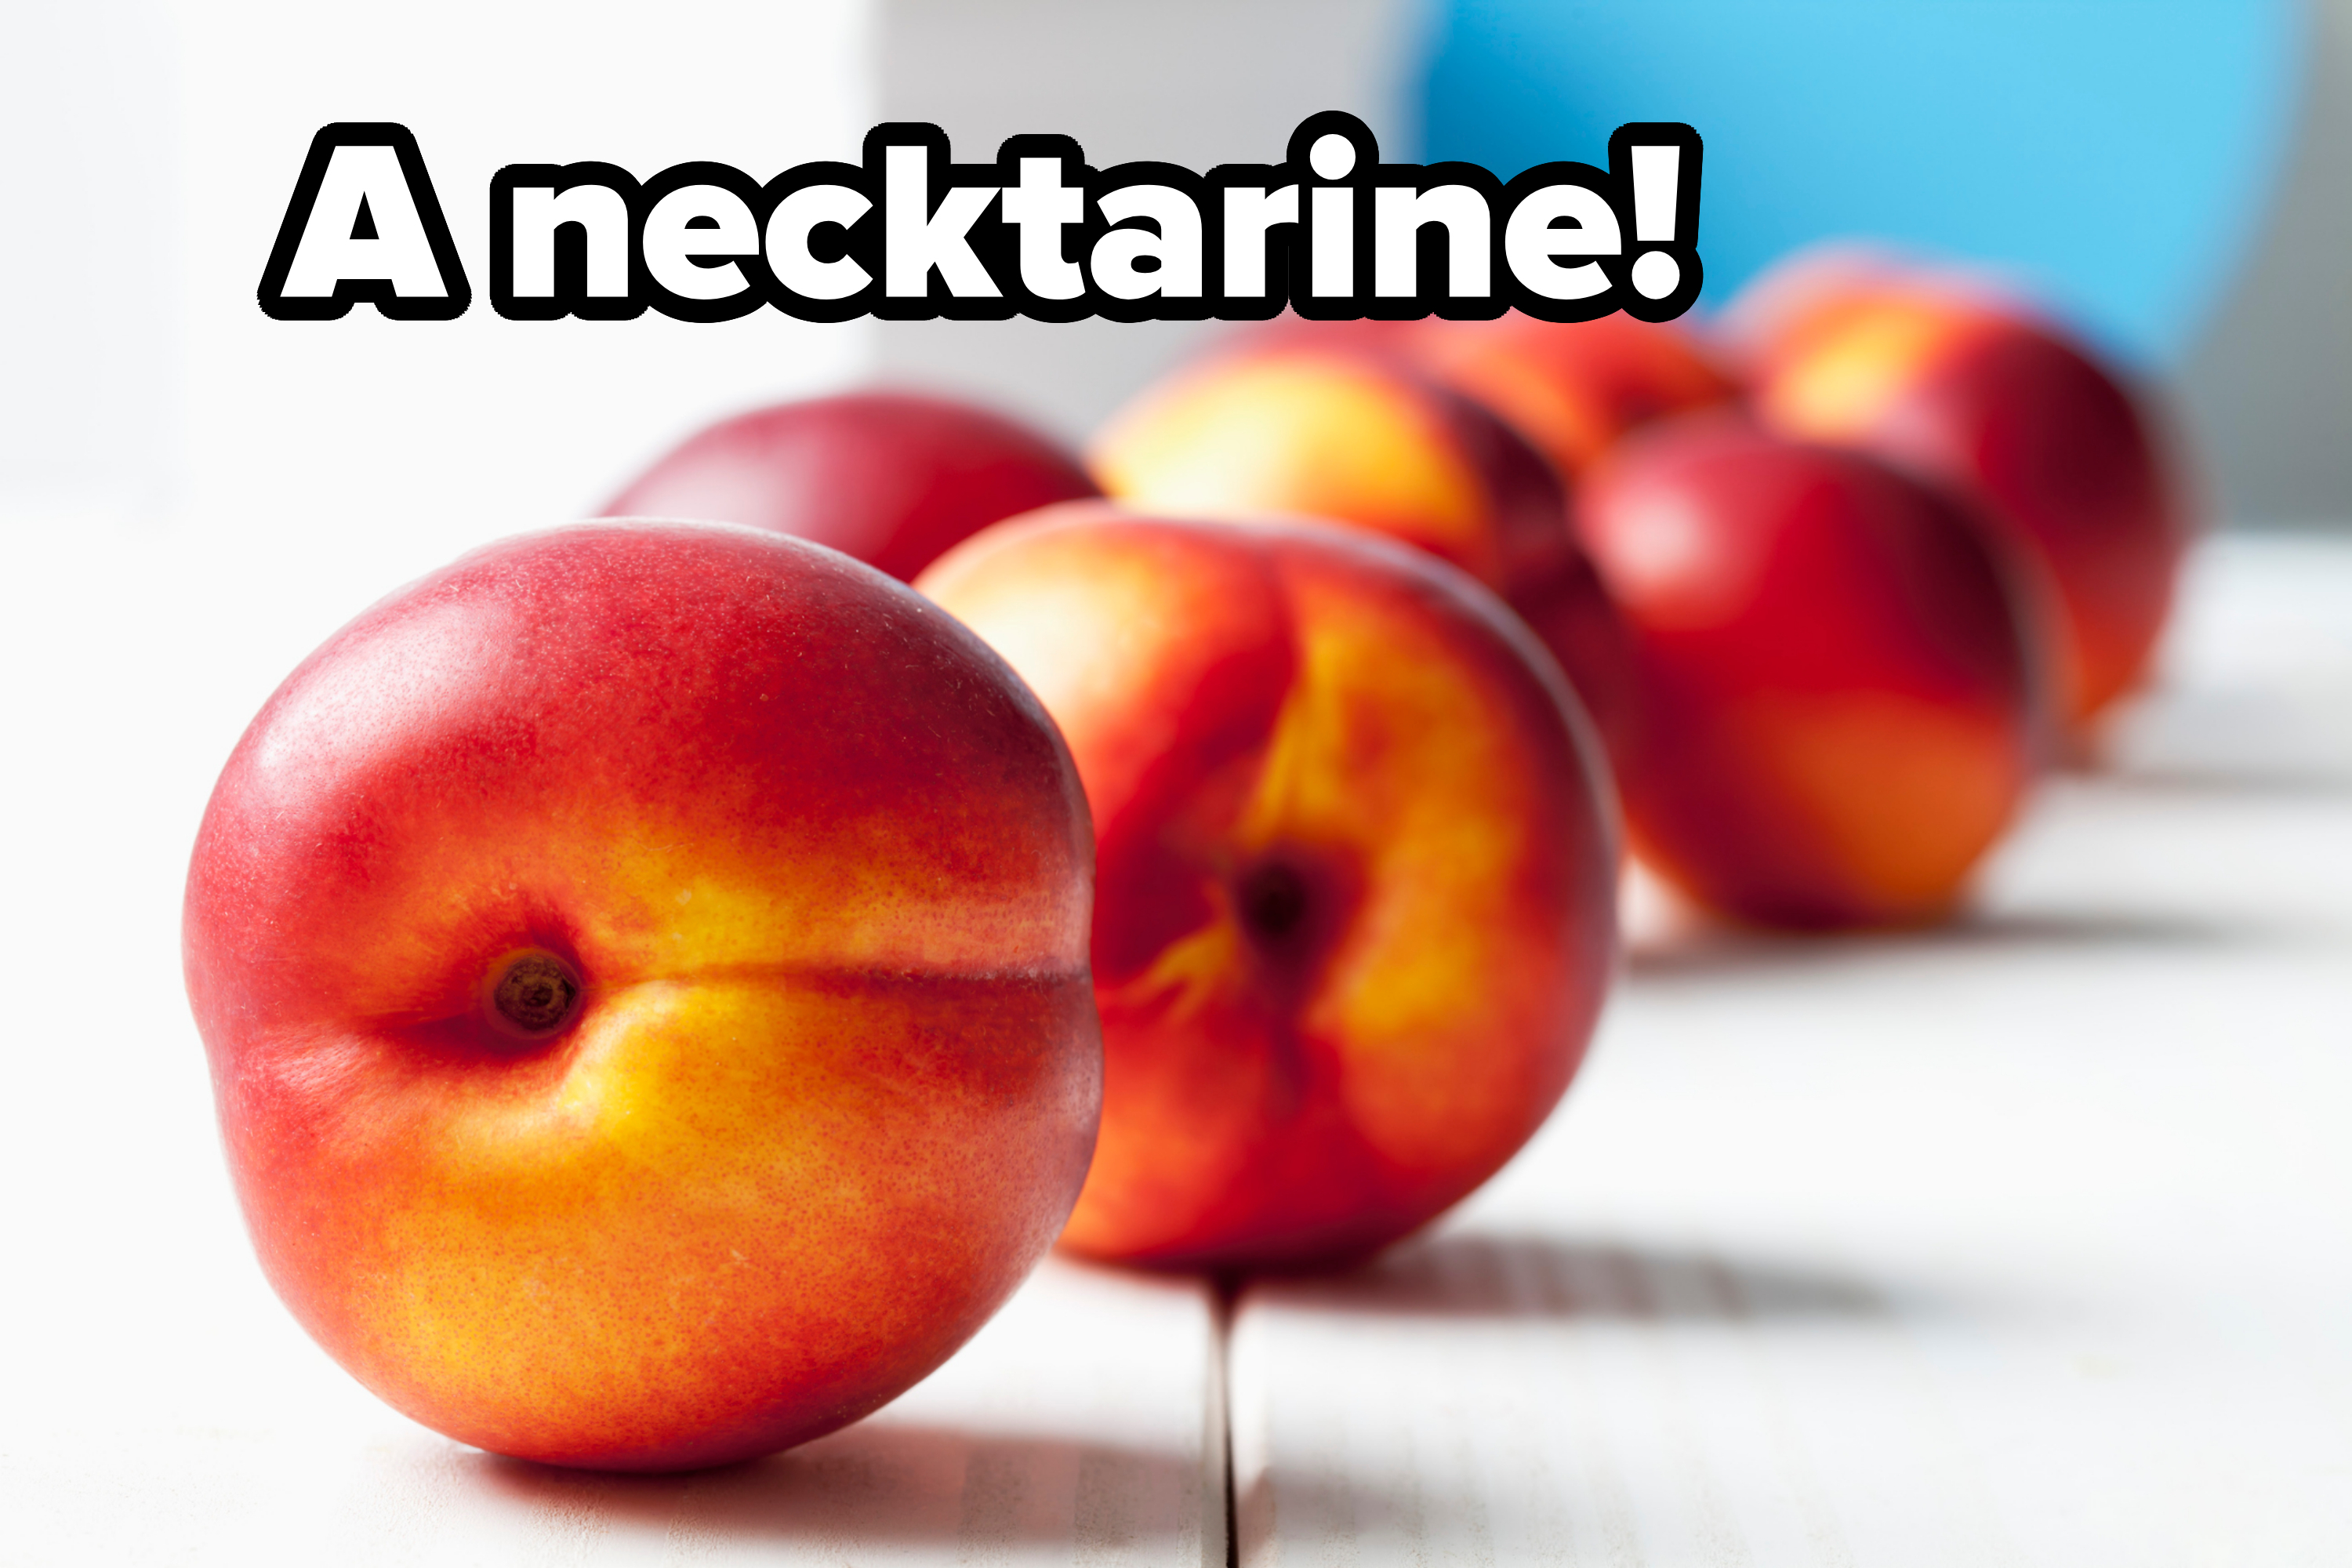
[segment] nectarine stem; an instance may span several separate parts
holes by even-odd
[[[525,953],[513,961],[497,984],[492,995],[493,1005],[510,1025],[528,1035],[546,1035],[567,1020],[580,990],[576,980],[560,961],[545,953]]]

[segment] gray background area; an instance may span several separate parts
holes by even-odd
[[[1050,129],[1076,136],[1096,166],[1150,158],[1194,168],[1279,157],[1297,121],[1320,108],[1344,108],[1361,115],[1386,143],[1398,137],[1404,60],[1419,8],[1410,0],[1294,0],[1279,5],[1224,0],[1153,6],[1125,0],[1002,0],[983,5],[950,0],[889,0],[877,41],[883,115],[940,122],[958,148],[990,149],[1011,133]],[[1214,322],[881,322],[878,373],[888,380],[958,388],[1005,403],[1070,437],[1080,438],[1116,405],[1220,329]]]
[[[2268,218],[2231,289],[2171,378],[2223,517],[2231,521],[2352,526],[2352,0],[2315,0],[2302,121]]]

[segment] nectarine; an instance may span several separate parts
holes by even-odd
[[[842,551],[905,582],[953,543],[1000,518],[1097,492],[1081,466],[1051,439],[1003,416],[958,401],[906,393],[867,391],[774,405],[731,417],[694,435],[652,465],[603,509],[604,515],[694,519],[740,523],[806,538]]]
[[[1097,437],[1089,460],[1107,494],[1150,511],[1247,522],[1307,516],[1403,541],[1469,572],[1520,612],[1560,663],[1614,752],[1633,714],[1621,627],[1567,526],[1559,479],[1536,449],[1487,408],[1418,372],[1393,348],[1409,324],[1292,322],[1265,331],[1157,384],[1119,413]]]
[[[2078,731],[2141,678],[2166,619],[2189,531],[2186,496],[2143,398],[2070,334],[1992,289],[1954,275],[1880,265],[1832,273],[1814,288],[1783,287],[1749,321],[1756,413],[1768,426],[1795,437],[1856,446],[1950,488],[2037,574],[2053,617],[2048,635],[2065,720]]]
[[[1653,427],[1604,458],[1579,494],[1580,532],[1632,633],[1643,721],[1618,772],[1633,846],[1643,860],[1698,903],[1754,922],[1820,927],[1922,921],[1944,913],[2013,813],[2042,757],[2043,712],[2022,609],[1983,532],[1942,492],[1863,455],[1777,438],[1731,416],[1702,415]]]
[[[237,1192],[266,1273],[303,1325],[352,1374],[401,1410],[467,1443],[541,1461],[633,1469],[706,1466],[783,1447],[857,1418],[928,1373],[991,1314],[1051,1244],[1080,1187],[1097,1124],[1100,1059],[1087,966],[1092,840],[1076,773],[1048,718],[1000,659],[936,608],[879,574],[803,542],[730,526],[605,522],[524,536],[482,549],[377,604],[310,656],[269,700],[230,757],[204,818],[186,887],[184,961]]]
[[[1497,600],[1459,572],[1389,542],[1327,528],[1230,526],[1132,517],[1098,504],[1074,503],[988,530],[937,562],[917,585],[988,639],[1031,681],[1071,743],[1100,843],[1092,955],[1106,1049],[1105,1117],[1096,1161],[1064,1244],[1092,1257],[1171,1267],[1296,1266],[1365,1254],[1423,1224],[1496,1170],[1541,1123],[1576,1069],[1606,987],[1614,952],[1615,837],[1608,781],[1557,668]]]
[[[1677,323],[1650,323],[1619,313],[1580,322],[1551,322],[1513,312],[1488,321],[1430,318],[1402,342],[1407,354],[1423,370],[1501,416],[1538,449],[1570,485],[1615,442],[1654,419],[1736,402],[1739,386],[1698,338]]]

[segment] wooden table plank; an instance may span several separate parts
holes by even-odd
[[[2055,782],[1990,873],[1975,915],[1942,932],[1811,943],[1651,932],[1566,1108],[1523,1158],[1436,1233],[1352,1279],[1255,1286],[1243,1299],[1230,1347],[1240,1554],[1244,1564],[1445,1563],[2248,1565],[2352,1562],[2352,547],[2229,539],[2199,559],[2167,683],[2120,731],[2114,773]]]
[[[731,1562],[1170,1565],[1215,1568],[1224,1563],[1222,1460],[1210,1405],[1210,1303],[1196,1285],[1118,1277],[1056,1263],[1050,1265],[948,1366],[874,1418],[782,1457],[683,1478],[573,1473],[488,1456],[415,1427],[354,1391],[344,1399],[249,1365],[279,1389],[193,1415],[165,1390],[159,1418],[89,1432],[67,1413],[13,1405],[0,1445],[0,1561],[33,1563],[701,1564]],[[68,1356],[91,1347],[47,1346]]]

